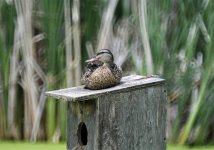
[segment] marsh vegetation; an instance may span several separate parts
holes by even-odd
[[[186,1],[172,0],[159,1],[155,0],[107,0],[36,0],[0,0],[0,139],[22,139],[34,141],[39,140],[47,140],[56,141],[65,140],[66,131],[65,127],[66,117],[66,103],[52,100],[45,100],[44,91],[79,85],[81,75],[84,69],[84,61],[98,50],[102,48],[111,49],[116,58],[116,63],[124,69],[124,75],[135,73],[145,75],[157,74],[166,79],[167,83],[168,99],[167,138],[169,142],[183,144],[204,144],[213,142],[214,136],[214,122],[213,118],[214,110],[214,27],[214,1],[208,0],[190,0]]]

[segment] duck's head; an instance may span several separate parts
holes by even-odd
[[[95,56],[91,58],[92,59],[85,61],[88,62],[89,62],[97,60],[102,62],[107,65],[111,65],[114,61],[114,59],[113,55],[110,50],[106,49],[102,49],[98,51]]]

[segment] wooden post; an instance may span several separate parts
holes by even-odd
[[[165,135],[166,108],[165,80],[163,79],[153,77],[147,78],[137,75],[133,75],[122,78],[121,84],[111,88],[100,90],[92,90],[86,89],[82,86],[60,90],[47,92],[47,95],[58,99],[62,99],[68,102],[67,125],[67,150],[166,150]]]

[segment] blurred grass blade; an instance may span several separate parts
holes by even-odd
[[[46,100],[45,99],[45,93],[47,89],[47,83],[46,83],[47,81],[46,76],[42,69],[40,67],[35,61],[34,63],[35,68],[34,66],[35,71],[37,74],[40,80],[41,84],[39,87],[39,89],[42,89],[39,91],[40,95],[38,100],[38,104],[36,109],[35,120],[33,124],[33,126],[30,139],[32,142],[36,142],[37,138],[39,132],[42,115],[43,114]]]
[[[105,48],[109,48],[110,45],[109,45],[111,29],[112,27],[112,22],[114,14],[118,1],[119,0],[111,0],[107,2],[109,3],[108,4],[106,10],[104,10],[102,18],[101,24],[98,35],[98,41],[97,50],[103,49]]]
[[[18,60],[20,47],[21,47],[19,39],[18,32],[17,28],[15,29],[14,40],[14,45],[12,53],[10,59],[10,71],[9,84],[8,101],[8,110],[11,110],[9,111],[8,112],[8,129],[10,137],[13,137],[17,139],[19,138],[19,133],[17,127],[17,125],[15,119],[16,116],[15,116],[17,109],[17,104],[16,99],[17,95],[17,91],[18,73],[18,64],[19,64]]]
[[[142,41],[144,49],[145,55],[144,60],[145,58],[146,66],[147,74],[153,74],[154,71],[153,66],[153,61],[152,54],[150,46],[149,38],[148,34],[147,21],[147,1],[145,0],[140,0],[140,3],[138,5],[138,12],[140,25],[140,29]]]
[[[6,119],[5,117],[6,115],[4,101],[3,88],[3,84],[1,71],[2,67],[1,69],[1,63],[0,66],[0,139],[1,139],[5,136],[6,132]]]
[[[194,53],[195,47],[197,42],[198,30],[198,26],[195,20],[191,26],[190,25],[189,33],[187,37],[186,47],[186,51],[187,55],[186,53],[188,60],[189,61],[191,61],[192,58]]]
[[[81,73],[81,48],[80,43],[81,45],[80,30],[80,1],[78,0],[73,0],[72,12],[73,28],[73,35],[74,51],[74,62],[72,62],[73,64],[74,69],[75,79],[74,78],[75,84],[76,86],[82,84],[80,83]]]
[[[197,17],[199,26],[200,29],[202,34],[203,34],[204,38],[204,39],[208,44],[210,41],[210,37],[208,33],[207,29],[200,13]]]
[[[70,0],[64,0],[64,10],[65,26],[65,43],[66,59],[66,79],[67,87],[70,87],[74,85],[73,80],[74,82],[74,79],[73,74],[74,76],[73,67],[73,56],[72,41],[71,18],[71,10],[70,6],[71,8]]]

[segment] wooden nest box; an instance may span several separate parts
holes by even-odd
[[[133,75],[131,76],[123,77],[120,84],[111,88],[99,90],[92,90],[86,89],[82,86],[59,90],[47,92],[46,95],[55,98],[64,100],[68,102],[67,123],[67,150],[166,150],[165,136],[166,106],[166,101],[165,80],[163,79],[152,77],[146,78],[142,76]]]

